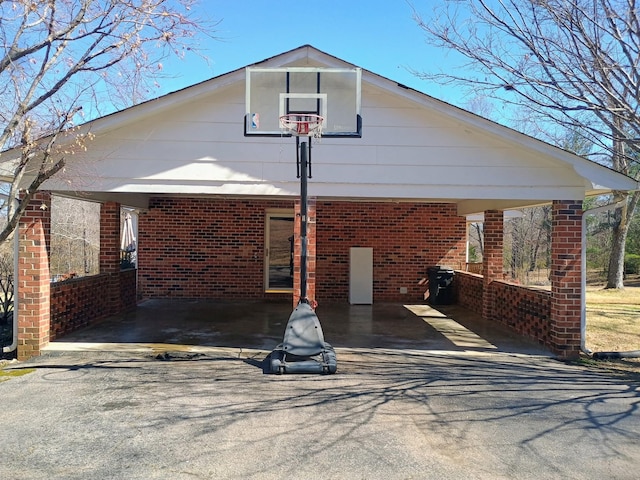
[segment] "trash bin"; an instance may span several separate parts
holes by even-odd
[[[438,266],[432,266],[427,268],[427,272],[429,283],[429,303],[435,305],[448,305],[453,303],[453,285],[454,272],[453,270]]]

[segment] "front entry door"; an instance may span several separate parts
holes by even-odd
[[[293,249],[294,227],[294,218],[293,214],[274,213],[268,213],[266,220],[265,271],[265,287],[266,291],[291,291],[293,288]]]

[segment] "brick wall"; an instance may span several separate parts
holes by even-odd
[[[264,298],[264,262],[265,214],[270,209],[294,208],[294,201],[259,201],[234,199],[172,198],[159,197],[151,199],[148,211],[139,216],[138,260],[139,286],[141,296],[167,298],[218,298],[223,299]],[[291,295],[279,296],[290,301]]]
[[[483,305],[483,275],[460,271],[455,271],[453,286],[456,303],[465,308],[477,312],[481,312]]]
[[[52,340],[112,315],[135,308],[136,302],[136,272],[134,268],[113,274],[101,274],[88,277],[77,278],[51,284],[51,324],[50,335]],[[119,284],[120,302],[119,307],[115,309],[110,297],[104,294],[113,284]],[[119,277],[116,282],[112,281],[114,276]]]
[[[493,312],[493,320],[510,328],[517,333],[547,347],[551,347],[550,336],[549,336],[551,324],[550,318],[551,300],[551,293],[544,290],[521,286],[499,281],[493,281],[489,287],[492,292],[493,303],[491,307]]]
[[[134,307],[136,300],[136,270],[119,272],[120,205],[112,202],[102,205],[100,223],[101,246],[100,259],[101,275],[54,284],[50,284],[49,257],[51,213],[51,196],[49,192],[42,191],[35,194],[18,224],[19,252],[17,277],[18,293],[18,358],[23,360],[40,354],[40,350],[53,339],[102,318]]]
[[[424,286],[419,286],[418,281],[426,276],[426,270],[429,265],[457,266],[464,263],[466,250],[466,228],[465,219],[456,215],[456,205],[415,203],[373,203],[323,202],[317,201],[317,254],[316,293],[318,300],[348,301],[349,285],[349,259],[350,247],[373,247],[374,302],[387,301],[417,301],[423,298]],[[407,288],[407,294],[399,293],[402,286]]]
[[[128,311],[134,309],[137,303],[137,269],[129,269],[127,270],[123,270],[119,272],[120,298],[120,311]]]
[[[550,336],[551,321],[550,317],[551,303],[551,293],[545,290],[517,285],[506,282],[495,280],[488,285],[492,302],[488,307],[492,311],[492,321],[508,327],[515,332],[534,341],[548,348],[552,348]],[[454,290],[457,304],[472,311],[480,312],[483,304],[483,276],[461,271],[456,271],[454,279]]]
[[[272,294],[264,295],[264,256],[265,215],[268,210],[287,208],[294,212],[294,201],[262,200],[175,198],[151,198],[149,211],[139,217],[139,288],[142,296],[152,297],[215,298],[233,299],[252,298],[275,298]],[[316,259],[310,258],[310,297],[314,290],[318,301],[348,301],[349,277],[349,247],[374,247],[374,301],[419,300],[425,288],[417,285],[429,265],[461,265],[465,260],[465,218],[456,216],[456,206],[447,204],[318,202],[315,202],[316,218]],[[407,287],[408,294],[400,294],[400,287]],[[292,294],[279,296],[290,301]],[[311,258],[314,252],[313,245],[309,246]],[[313,272],[314,265],[316,269],[314,283]]]

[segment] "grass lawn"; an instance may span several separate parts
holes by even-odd
[[[615,352],[640,350],[640,288],[634,281],[631,286],[626,286],[624,290],[606,290],[600,285],[591,285],[587,287],[586,304],[587,311],[586,322],[587,327],[586,338],[586,347],[594,352]],[[595,362],[596,366],[633,371],[640,373],[640,359],[625,359],[621,360],[601,361]]]
[[[640,287],[627,287],[623,290],[606,290],[601,287],[587,287],[587,347],[595,351],[617,351],[640,350]]]

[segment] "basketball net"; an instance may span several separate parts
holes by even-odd
[[[288,133],[294,136],[321,138],[322,134],[324,119],[322,116],[314,114],[288,114],[280,116],[280,126],[283,133]]]

